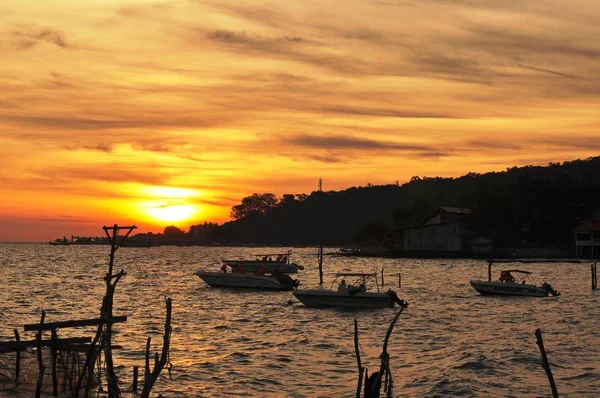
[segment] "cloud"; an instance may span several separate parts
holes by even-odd
[[[15,44],[18,49],[26,49],[31,48],[42,42],[49,43],[63,49],[70,47],[65,39],[63,34],[56,30],[48,28],[31,28],[31,31],[15,31],[11,33],[15,41]]]
[[[424,145],[406,144],[402,144],[378,141],[362,138],[330,136],[299,135],[286,140],[294,145],[317,148],[336,149],[349,149],[372,150],[392,150],[415,151],[424,151],[430,148]]]

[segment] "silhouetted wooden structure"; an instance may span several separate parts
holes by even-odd
[[[364,398],[380,398],[381,388],[383,387],[384,397],[389,398],[393,397],[393,380],[389,364],[389,354],[387,350],[390,336],[399,317],[408,305],[404,300],[400,300],[399,309],[389,326],[385,337],[381,355],[380,356],[380,365],[378,371],[373,373],[369,378],[368,369],[363,367],[360,355],[358,333],[358,327],[357,320],[354,318],[354,334],[355,352],[357,360],[357,365],[359,374],[356,392],[356,398],[360,398],[363,390],[363,377],[364,379]]]
[[[16,353],[16,359],[14,379],[16,386],[20,381],[22,352],[35,348],[37,356],[38,372],[36,383],[36,398],[40,396],[43,387],[46,368],[43,356],[43,348],[50,348],[52,392],[54,396],[58,396],[58,382],[61,378],[64,391],[69,390],[72,397],[77,398],[83,389],[83,397],[88,397],[95,383],[101,384],[100,374],[96,375],[94,370],[101,367],[100,357],[104,354],[104,371],[106,376],[107,394],[109,398],[116,398],[121,396],[117,377],[114,371],[113,349],[123,348],[112,344],[113,324],[127,321],[127,316],[113,315],[113,302],[116,285],[126,273],[122,270],[115,274],[113,273],[115,253],[124,241],[137,226],[120,227],[115,224],[113,227],[103,227],[111,246],[108,270],[103,279],[106,284],[106,291],[103,299],[99,318],[46,322],[46,312],[42,311],[40,323],[23,325],[24,332],[36,332],[35,339],[22,341],[17,330],[14,330],[15,342],[0,342],[0,353]],[[167,310],[161,357],[155,354],[155,365],[151,372],[149,363],[150,337],[147,341],[144,386],[141,397],[149,397],[150,392],[163,368],[169,365],[169,350],[171,331],[171,315],[172,303],[170,298],[166,298]],[[58,338],[58,330],[91,326],[97,326],[96,336],[92,337],[80,337]],[[77,362],[80,353],[85,353],[85,359],[82,364]],[[43,333],[49,331],[51,335],[49,339],[44,339]],[[120,230],[128,230],[124,235],[119,235]],[[137,376],[133,386],[137,388]],[[70,356],[71,360],[64,359]]]

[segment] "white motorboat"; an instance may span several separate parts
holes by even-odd
[[[489,263],[488,281],[472,280],[469,282],[476,291],[483,295],[497,295],[518,296],[541,297],[547,297],[550,293],[554,296],[560,295],[559,291],[554,290],[551,285],[545,282],[538,285],[532,276],[532,272],[514,269],[502,270],[499,279],[495,281],[491,281],[491,268],[492,262]]]
[[[338,273],[329,290],[320,289],[296,290],[292,293],[301,303],[307,307],[334,307],[353,308],[357,309],[364,308],[378,308],[393,307],[395,302],[399,304],[404,302],[398,298],[397,294],[391,289],[384,293],[380,292],[376,273]],[[377,292],[371,292],[367,291],[367,285],[375,284]],[[342,279],[336,290],[332,289],[340,277]],[[353,282],[347,284],[345,278],[354,278]]]
[[[194,273],[211,287],[221,287],[244,288],[288,291],[298,286],[299,282],[288,275],[283,273],[269,274],[237,273],[215,272],[210,272],[199,270]]]
[[[224,264],[231,267],[232,271],[247,273],[245,272],[255,273],[261,266],[268,273],[272,272],[289,274],[290,273],[295,273],[305,268],[301,265],[293,262],[291,262],[291,250],[285,253],[265,254],[256,254],[257,259],[251,260],[222,260]]]

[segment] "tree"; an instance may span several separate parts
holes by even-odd
[[[261,194],[255,193],[253,195],[243,198],[241,204],[233,206],[230,213],[230,217],[237,220],[253,215],[264,215],[277,206],[278,200],[277,195],[270,193]]]
[[[182,230],[175,226],[166,226],[164,230],[163,235],[166,237],[180,237],[184,235],[185,234]]]

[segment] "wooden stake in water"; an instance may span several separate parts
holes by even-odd
[[[537,344],[539,347],[541,354],[542,361],[542,365],[546,373],[551,387],[552,393],[553,398],[559,398],[559,396],[555,383],[549,364],[547,358],[541,331],[538,327],[535,332],[537,340]]]
[[[594,264],[591,264],[592,285],[592,289],[596,289],[597,287],[597,263],[592,263]]]
[[[323,270],[322,265],[323,267],[323,245],[321,244],[320,243],[318,255],[319,275],[320,284],[322,285],[323,283]]]

